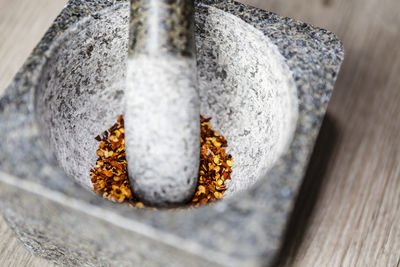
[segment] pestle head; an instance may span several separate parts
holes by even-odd
[[[125,122],[126,144],[129,178],[135,193],[139,199],[150,205],[157,206],[170,206],[182,204],[187,201],[193,196],[198,180],[198,175],[200,148],[200,103],[196,83],[196,63],[194,49],[193,16],[193,2],[189,0],[177,0],[173,1],[159,0],[140,0],[131,2],[131,12],[130,35],[127,82],[125,97]]]

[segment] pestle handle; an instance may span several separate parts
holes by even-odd
[[[145,203],[155,206],[172,206],[184,203],[193,196],[198,180],[198,175],[200,148],[200,107],[197,86],[196,64],[194,47],[193,16],[193,0],[131,0],[131,15],[127,83],[125,98],[125,120],[126,144],[129,178],[135,194]]]
[[[153,56],[161,56],[168,54],[191,58],[195,58],[194,41],[194,31],[193,27],[194,23],[194,4],[193,0],[131,0],[131,16],[129,42],[129,53],[130,57],[134,57],[139,54]]]

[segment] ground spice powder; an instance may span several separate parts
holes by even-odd
[[[93,191],[114,202],[126,202],[138,208],[144,207],[143,203],[139,202],[132,193],[131,187],[128,177],[124,133],[124,121],[121,114],[116,123],[101,136],[100,135],[95,138],[99,142],[99,147],[96,153],[98,157],[95,167],[91,171],[91,180],[93,184]],[[189,205],[196,207],[222,199],[226,188],[225,181],[231,180],[232,167],[234,163],[232,156],[226,153],[227,140],[216,131],[211,128],[210,122],[211,118],[204,118],[202,115],[200,119],[201,127],[201,148],[199,174],[199,181],[196,192]]]

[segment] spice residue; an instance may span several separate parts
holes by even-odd
[[[97,152],[98,158],[95,166],[91,171],[91,180],[93,184],[93,190],[107,199],[116,202],[128,202],[138,208],[144,207],[143,203],[136,200],[132,192],[128,177],[124,133],[124,123],[123,116],[120,115],[116,124],[95,139],[100,142]],[[231,179],[232,167],[234,163],[232,156],[226,153],[227,139],[211,128],[210,123],[211,118],[205,118],[201,115],[201,152],[200,157],[199,180],[196,192],[189,205],[196,207],[222,199],[226,188],[225,181]]]

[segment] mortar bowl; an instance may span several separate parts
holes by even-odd
[[[6,220],[19,238],[31,251],[52,261],[66,265],[102,266],[173,265],[262,266],[272,261],[281,243],[283,233],[300,185],[343,58],[342,44],[332,33],[264,11],[231,1],[203,0],[196,1],[196,41],[199,88],[202,115],[212,118],[212,127],[228,138],[228,152],[235,158],[235,165],[225,199],[212,206],[175,211],[146,209],[136,210],[123,205],[112,204],[92,193],[89,171],[96,159],[97,142],[93,138],[115,123],[117,116],[129,111],[123,110],[128,35],[129,5],[128,1],[90,1],[72,0],[65,8],[39,44],[0,101],[0,117],[1,137],[0,184],[1,209]]]

